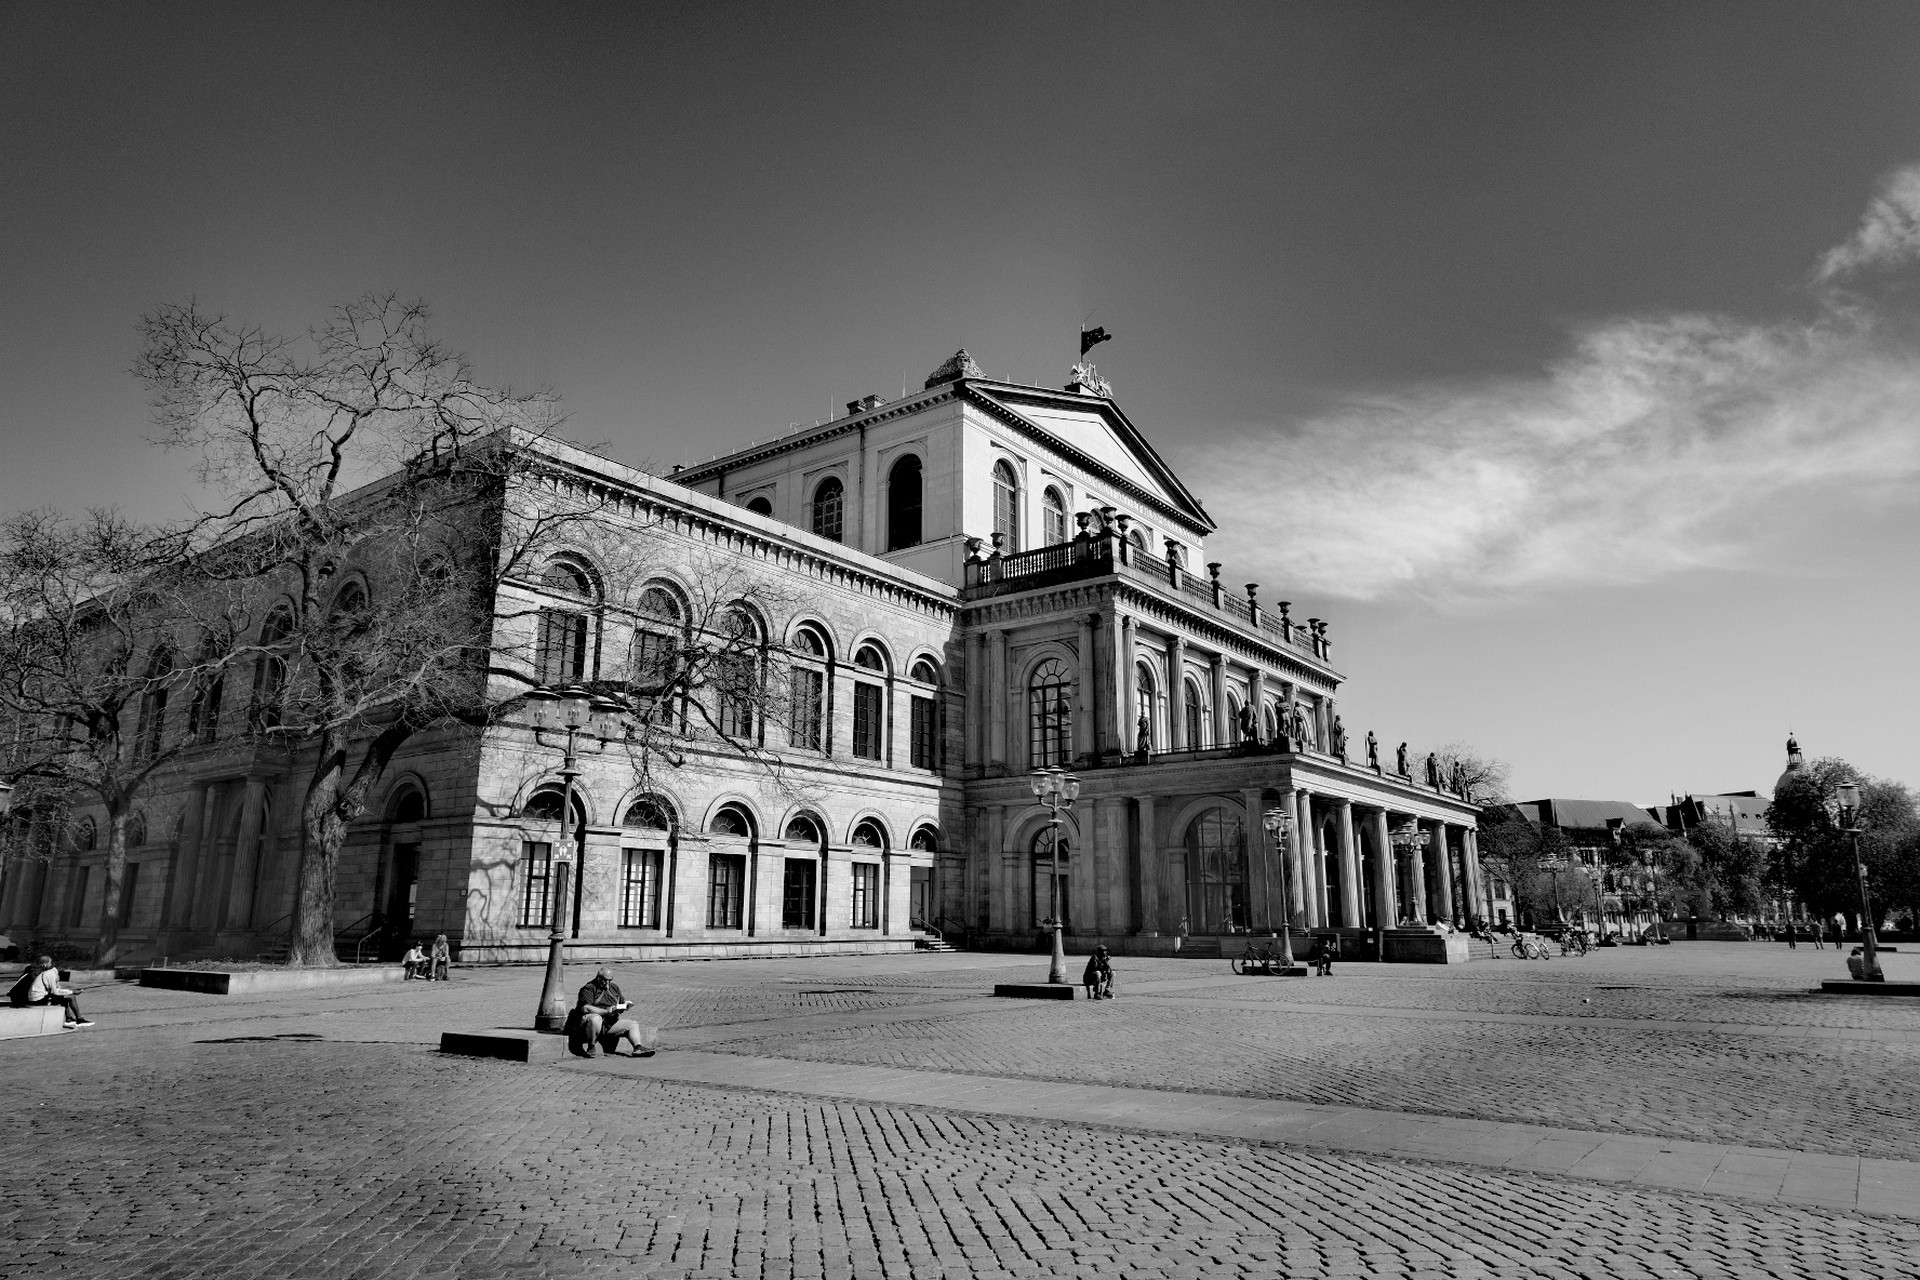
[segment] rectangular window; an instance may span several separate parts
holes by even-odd
[[[784,866],[782,928],[812,930],[816,923],[817,884],[817,863],[810,859],[787,859]]]
[[[551,924],[551,904],[550,891],[552,871],[552,846],[548,841],[528,841],[523,846],[523,906],[520,923],[522,927],[536,927]]]
[[[127,927],[133,922],[135,895],[140,864],[129,862],[125,867],[122,889],[122,897],[118,913],[118,922],[121,927]]]
[[[854,730],[853,753],[857,757],[873,760],[882,759],[884,739],[883,715],[884,691],[877,685],[860,682],[854,686]]]
[[[914,695],[911,700],[911,763],[913,767],[930,770],[936,768],[935,745],[935,704],[933,699]]]
[[[633,650],[634,679],[644,692],[663,691],[672,681],[678,659],[677,642],[673,636],[651,631],[641,631],[636,635]]]
[[[89,886],[91,867],[78,867],[74,888],[69,908],[67,927],[78,928],[83,926],[85,919],[85,903]]]
[[[852,928],[877,929],[879,924],[880,866],[874,863],[854,862],[852,866]]]
[[[792,745],[809,750],[824,750],[824,674],[818,670],[802,667],[792,669],[791,689],[792,703]]]
[[[738,929],[742,927],[742,909],[744,896],[745,858],[739,855],[713,854],[710,858],[710,880],[707,927],[718,929]]]
[[[586,673],[588,619],[585,615],[554,610],[542,610],[539,616],[539,632],[535,666],[538,682],[547,685],[567,684],[584,678]]]
[[[736,739],[751,739],[755,732],[755,702],[758,691],[756,676],[756,658],[750,654],[724,654],[715,664],[715,679],[719,692],[719,724],[723,734]]]
[[[660,889],[663,859],[662,850],[625,850],[625,857],[620,926],[624,928],[660,928],[661,898]]]

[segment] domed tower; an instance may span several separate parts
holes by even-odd
[[[1790,734],[1786,744],[1787,754],[1787,763],[1786,768],[1776,781],[1773,794],[1777,795],[1787,782],[1803,768],[1804,760],[1796,739]]]

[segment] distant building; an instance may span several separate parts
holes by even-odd
[[[1599,904],[1600,923],[1605,930],[1639,929],[1650,923],[1651,872],[1620,866],[1609,866],[1607,855],[1614,847],[1620,830],[1639,824],[1662,824],[1660,812],[1624,801],[1546,798],[1513,805],[1524,819],[1539,827],[1557,829],[1568,845],[1567,864],[1546,869],[1558,916],[1563,919],[1586,918],[1584,905],[1568,908],[1561,901],[1583,903],[1588,899],[1577,883],[1565,877],[1583,877],[1592,885]]]

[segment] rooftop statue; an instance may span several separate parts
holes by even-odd
[[[1374,732],[1370,729],[1365,738],[1366,756],[1367,764],[1377,772],[1380,768],[1378,740]]]
[[[1405,741],[1397,747],[1396,760],[1396,772],[1398,776],[1411,778],[1408,756],[1408,745]]]

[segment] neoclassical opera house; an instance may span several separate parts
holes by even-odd
[[[561,624],[570,641],[537,654],[541,676],[558,686],[589,676],[686,619],[703,587],[736,565],[751,582],[727,625],[751,628],[792,697],[788,714],[745,725],[761,757],[750,761],[690,726],[674,764],[639,786],[626,754],[586,735],[573,802],[579,874],[568,957],[628,959],[909,949],[933,931],[962,946],[1036,947],[1057,859],[1069,948],[1211,955],[1233,933],[1277,926],[1383,935],[1388,959],[1464,959],[1439,924],[1490,914],[1475,847],[1476,810],[1423,766],[1349,744],[1336,707],[1339,682],[1325,625],[1225,582],[1204,551],[1213,520],[1084,365],[1063,390],[997,382],[960,352],[899,401],[863,398],[837,418],[660,478],[551,441],[528,441],[543,486],[599,499],[608,540],[645,528],[648,569],[641,575],[603,575],[583,551],[528,569],[516,626]],[[556,735],[512,721],[488,730],[422,734],[395,761],[342,858],[337,923],[349,958],[362,935],[380,950],[444,931],[469,963],[544,958],[561,806]],[[298,858],[299,761],[237,757],[231,749],[188,756],[178,782],[141,812],[120,937],[125,956],[271,953],[285,939]],[[82,838],[0,889],[0,922],[11,935],[86,937],[98,910],[104,852]],[[1030,785],[1032,771],[1059,767],[1079,777],[1078,802],[1055,822]],[[1290,818],[1278,848],[1262,816],[1277,809]]]

